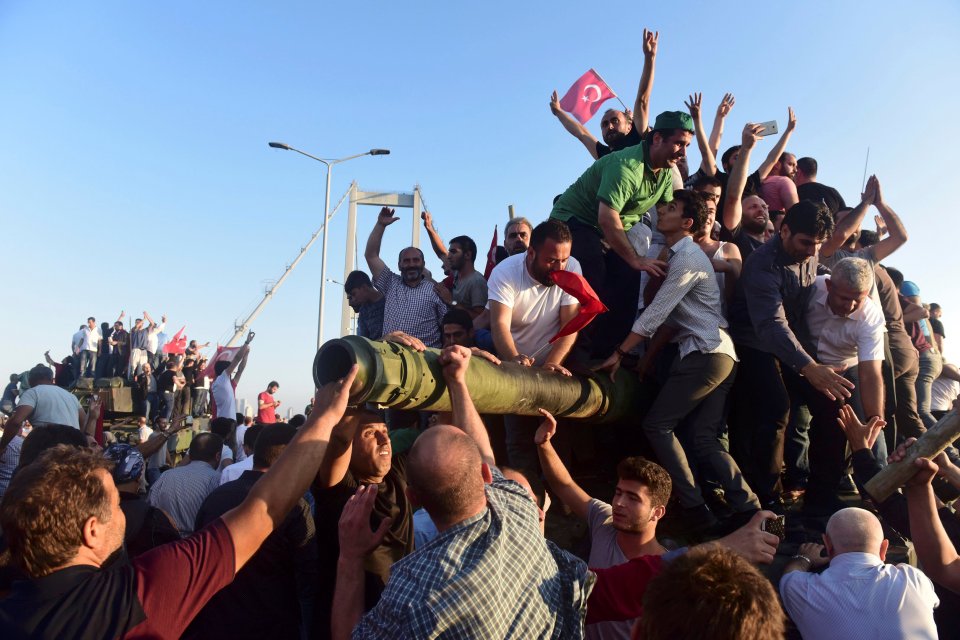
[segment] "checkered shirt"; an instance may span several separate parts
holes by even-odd
[[[494,482],[486,487],[487,507],[483,512],[443,532],[428,544],[393,565],[390,579],[377,606],[365,615],[352,634],[354,639],[385,638],[442,638],[451,640],[474,638],[539,638],[574,639],[583,637],[587,598],[595,580],[584,562],[545,540],[539,530],[537,509],[526,492],[518,483],[505,480],[498,470],[494,470]]]
[[[424,278],[415,288],[405,285],[401,277],[386,267],[376,279],[374,283],[377,289],[384,293],[385,303],[383,318],[383,335],[400,330],[419,339],[428,347],[441,347],[440,323],[447,310],[447,306],[438,296],[434,290],[434,283]]]

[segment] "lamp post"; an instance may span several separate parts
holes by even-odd
[[[307,157],[324,164],[327,168],[326,177],[324,216],[322,235],[321,264],[321,272],[317,339],[317,349],[322,345],[323,315],[325,294],[327,239],[327,228],[329,220],[330,189],[331,181],[331,170],[334,165],[364,156],[390,155],[390,151],[386,149],[372,149],[366,152],[338,159],[323,159],[310,154],[281,142],[268,142],[269,147],[284,150],[293,151]]]

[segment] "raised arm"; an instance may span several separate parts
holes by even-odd
[[[148,324],[148,326],[152,326],[151,325],[155,326],[156,324],[150,316],[147,311],[143,311],[143,315]]]
[[[785,150],[791,136],[796,127],[797,119],[792,107],[788,107],[788,121],[787,126],[774,146],[765,159],[758,168],[757,172],[761,181],[766,178]]]
[[[597,139],[581,124],[561,108],[557,92],[555,90],[551,97],[550,107],[551,111],[558,119],[566,131],[576,138],[586,147],[592,158],[598,159],[597,146]]]
[[[358,371],[355,364],[345,377],[325,385],[316,394],[314,408],[306,422],[267,473],[257,481],[245,500],[237,507],[224,515],[223,519],[232,537],[235,551],[235,570],[239,570],[259,548],[268,535],[284,520],[313,480],[324,456],[332,430],[342,417],[346,408],[350,387]]]
[[[117,320],[115,321],[122,324],[122,322],[125,316],[125,311],[122,310]]]
[[[370,269],[374,280],[376,280],[379,276],[387,267],[379,255],[384,231],[386,227],[400,219],[394,216],[394,210],[384,206],[379,213],[377,220],[369,236],[365,249],[365,258]]]
[[[689,102],[685,102],[689,112],[694,121],[695,133],[698,145],[701,155],[701,162],[700,169],[706,176],[714,176],[717,172],[715,153],[709,147],[703,128],[701,113],[702,93],[694,93],[689,96]]]
[[[889,235],[878,242],[874,247],[874,255],[878,262],[889,256],[906,242],[908,238],[907,232],[900,218],[884,200],[880,184],[876,177],[872,176],[876,186],[874,203],[881,216]]]
[[[534,439],[538,449],[538,453],[545,481],[549,487],[564,504],[581,519],[587,519],[591,497],[575,482],[552,445],[551,438],[555,435],[557,426],[556,420],[550,413],[543,409],[539,409],[543,417]]]
[[[149,438],[144,442],[139,443],[136,448],[142,454],[145,459],[147,459],[165,446],[171,436],[186,428],[186,416],[174,416],[170,422],[167,429],[158,431],[159,437],[155,438]]]
[[[424,227],[427,232],[432,247],[436,255],[440,260],[444,260],[447,255],[447,250],[442,239],[436,230],[433,224],[432,214],[428,211],[424,211],[421,215],[424,225]]]
[[[249,350],[249,346],[255,335],[254,331],[250,331],[244,343],[241,348],[234,357],[228,367],[225,371],[229,377],[233,377],[234,371],[240,367],[236,379],[239,379],[239,377],[245,367],[245,360]]]
[[[321,489],[333,487],[341,482],[347,473],[352,454],[352,446],[360,420],[359,414],[347,412],[334,428],[331,434],[331,438],[315,479],[314,485]]]
[[[643,43],[644,63],[634,107],[633,118],[634,128],[640,136],[644,135],[648,127],[650,110],[649,104],[653,86],[659,33],[643,29]]]
[[[444,348],[439,358],[439,362],[443,367],[443,372],[451,402],[453,425],[467,433],[477,444],[484,462],[491,466],[496,464],[494,455],[487,431],[472,401],[466,382],[466,375],[472,354],[470,349],[457,345]]]
[[[742,135],[742,142],[740,151],[731,171],[726,188],[723,193],[724,201],[724,210],[722,224],[727,230],[732,231],[739,226],[742,218],[742,199],[748,176],[750,155],[758,140],[762,125],[748,123],[744,128]]]
[[[939,468],[933,461],[919,457],[915,462],[918,468],[916,475],[906,484],[905,491],[907,498],[912,538],[917,555],[925,573],[935,582],[955,592],[960,594],[960,558],[954,545],[946,534],[937,512],[937,501],[931,483]]]
[[[728,115],[735,103],[735,99],[734,95],[730,93],[726,93],[718,106],[712,130],[709,139],[709,146],[715,158],[719,151],[719,147],[723,134],[725,118]]]
[[[56,367],[57,363],[50,357],[50,352],[49,350],[44,353],[45,361],[52,367]]]
[[[866,212],[875,200],[877,184],[876,176],[871,176],[867,183],[859,204],[837,223],[831,236],[821,245],[820,252],[821,259],[829,257],[846,244],[851,235],[860,227]]]

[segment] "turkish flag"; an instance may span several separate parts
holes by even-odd
[[[222,347],[218,345],[216,353],[209,361],[207,366],[203,372],[201,377],[206,377],[211,379],[215,379],[215,364],[219,361],[232,361],[236,354],[243,347]]]
[[[498,228],[495,224],[495,229],[490,247],[486,257],[487,259],[484,274],[484,279],[489,279],[490,274],[496,265],[496,257],[498,242]]]
[[[162,347],[162,353],[184,355],[187,344],[187,337],[184,335],[185,325],[174,335],[174,337]]]
[[[582,275],[569,271],[552,271],[550,276],[554,283],[564,291],[577,299],[581,305],[578,315],[566,323],[548,342],[552,343],[560,338],[577,332],[584,328],[599,314],[609,310],[601,301],[590,285]]]
[[[591,68],[577,80],[560,101],[561,108],[583,124],[592,118],[599,109],[602,103],[616,95],[599,75]]]

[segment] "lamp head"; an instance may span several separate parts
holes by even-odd
[[[371,149],[369,153],[369,154],[373,156],[380,155],[389,155],[391,150],[387,149]]]
[[[290,146],[284,143],[280,142],[269,142],[267,146],[274,148],[286,150],[291,150]]]

